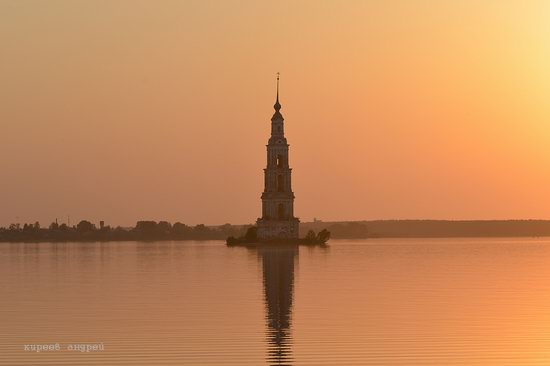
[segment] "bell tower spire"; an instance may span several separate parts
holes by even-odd
[[[277,72],[277,79],[276,96],[276,102],[274,106],[274,108],[277,112],[280,110],[281,106],[279,102],[279,84],[280,74],[281,73]]]
[[[277,72],[277,76],[276,93],[276,101],[274,105],[275,112],[272,118],[272,121],[277,120],[284,120],[284,119],[281,113],[280,114],[281,105],[279,101],[279,84],[280,74],[281,73]]]

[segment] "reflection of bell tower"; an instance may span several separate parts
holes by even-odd
[[[260,247],[259,252],[262,259],[263,269],[263,279],[266,308],[267,335],[268,347],[268,362],[272,365],[288,365],[292,362],[291,355],[291,339],[290,330],[294,283],[294,262],[298,252],[297,247],[278,246]]]
[[[293,209],[294,197],[291,187],[291,169],[289,166],[289,146],[284,134],[284,118],[280,112],[281,106],[279,102],[279,75],[277,75],[277,95],[276,102],[274,106],[275,112],[271,119],[271,136],[267,145],[267,166],[264,170],[264,190],[261,197],[262,201],[262,217],[257,220],[257,224],[258,230],[257,234],[259,239],[273,239],[298,238],[298,230],[299,220],[294,217]]]

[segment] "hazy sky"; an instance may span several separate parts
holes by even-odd
[[[290,150],[296,216],[302,219],[345,220],[407,218],[462,219],[550,218],[550,1],[385,1],[45,1],[1,0],[0,9],[0,225],[37,220],[45,225],[57,218],[103,220],[112,225],[129,225],[140,219],[180,221],[190,224],[252,223],[261,213],[260,196],[275,93],[275,72],[281,71],[281,100]]]

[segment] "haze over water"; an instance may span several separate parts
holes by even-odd
[[[228,248],[221,242],[197,242],[22,244],[0,244],[0,365],[212,365],[216,364],[267,365],[540,365],[550,363],[550,239],[501,239],[390,239],[345,241],[333,240],[327,248],[282,248],[260,249]],[[26,343],[103,343],[106,351],[93,353],[61,351],[35,353],[23,350]]]

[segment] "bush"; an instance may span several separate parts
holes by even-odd
[[[317,236],[317,240],[322,243],[326,243],[330,238],[331,235],[329,231],[325,229],[323,229],[323,230],[319,232]]]
[[[257,240],[257,227],[255,226],[253,226],[247,229],[245,236],[245,240],[248,242],[253,242]]]
[[[313,230],[309,230],[305,237],[305,239],[309,242],[315,242],[316,240],[316,235],[314,231]]]

